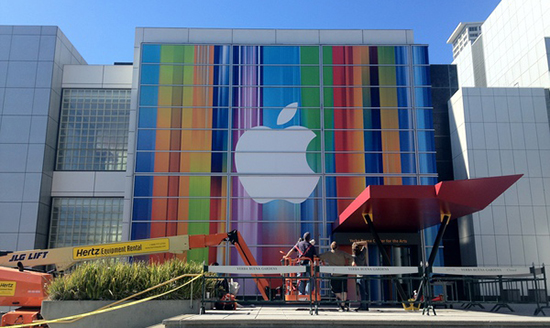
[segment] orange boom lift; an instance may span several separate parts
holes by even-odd
[[[246,265],[254,266],[258,265],[247,245],[238,231],[235,230],[231,232],[207,235],[185,235],[106,244],[13,252],[0,252],[0,306],[16,306],[20,307],[2,316],[1,326],[30,323],[41,319],[40,312],[41,303],[47,296],[46,288],[53,278],[51,274],[24,269],[41,266],[55,265],[57,271],[64,271],[76,263],[81,261],[106,258],[143,255],[159,253],[182,253],[187,250],[219,245],[226,240],[235,246]],[[268,300],[266,292],[268,285],[267,280],[258,274],[255,281],[264,300]]]

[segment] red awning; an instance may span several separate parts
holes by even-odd
[[[432,186],[414,185],[370,185],[344,210],[333,224],[333,232],[370,231],[362,214],[370,212],[377,232],[415,232],[425,228],[439,224],[441,220],[441,212],[452,214],[450,219],[455,219],[481,210],[485,208],[519,179],[524,174],[452,181],[444,181]]]

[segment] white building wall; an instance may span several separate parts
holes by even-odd
[[[550,87],[548,57],[545,38],[550,36],[550,0],[502,0],[482,26],[487,77],[487,86],[492,87]]]
[[[522,178],[491,205],[484,210],[474,214],[471,218],[462,218],[460,233],[461,243],[465,247],[464,254],[475,256],[475,264],[479,266],[528,266],[532,264],[550,263],[550,233],[550,165],[550,132],[545,90],[537,88],[463,88],[450,99],[451,137],[455,178],[462,179],[514,174],[525,174]],[[475,254],[466,247],[475,243]]]
[[[0,249],[13,250],[32,249],[46,246],[50,208],[50,194],[54,166],[61,93],[61,82],[64,64],[87,64],[61,31],[56,26],[0,26]]]
[[[116,172],[72,171],[54,171],[51,195],[53,197],[123,197],[125,188],[125,172]]]
[[[362,44],[368,45],[372,44],[383,45],[414,44],[413,30],[319,30],[313,30],[287,29],[283,30],[267,29],[220,29],[198,28],[136,28],[135,46],[139,47],[142,42],[161,42],[206,44],[217,43],[226,44],[231,43],[254,44]]]
[[[457,71],[459,79],[459,85],[462,87],[475,87],[475,82],[473,62],[472,51],[472,46],[470,42],[468,42],[457,56],[452,63],[457,66]]]
[[[65,65],[63,73],[62,88],[87,88],[100,89],[104,88],[121,89],[130,89],[132,85],[132,65],[126,65],[106,66],[102,65]]]

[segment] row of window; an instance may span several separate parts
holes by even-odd
[[[123,198],[53,198],[49,239],[49,248],[74,246],[79,245],[109,243],[121,241],[122,237]]]
[[[412,88],[408,87],[339,87],[321,88],[312,86],[308,87],[297,87],[293,86],[283,87],[194,87],[148,86],[141,86],[139,98],[140,106],[167,107],[188,107],[196,105],[200,106],[225,107],[229,106],[238,108],[258,106],[277,107],[283,108],[290,103],[297,102],[299,106],[309,107],[320,106],[322,98],[326,107],[413,107],[432,107],[431,91],[429,87]],[[321,89],[325,90],[321,96]],[[228,93],[232,92],[231,98]]]
[[[56,161],[56,170],[126,170],[128,143],[130,104],[130,90],[97,89],[64,89],[61,110]]]
[[[412,63],[416,65],[423,64],[429,64],[427,46],[310,46],[292,46],[274,45],[270,46],[244,45],[199,45],[183,44],[179,45],[163,44],[142,44],[141,63],[185,63],[192,64],[196,62],[234,64],[257,62],[277,65],[292,64],[317,65],[321,62],[327,64],[410,64],[409,49],[412,54]]]
[[[155,197],[179,199],[190,199],[203,197],[202,200],[214,199],[225,200],[227,196],[227,185],[239,186],[241,176],[193,176],[175,175],[171,176],[163,175],[136,175],[134,182],[134,204],[137,199],[145,198],[150,200]],[[437,183],[436,174],[430,172],[417,176],[413,173],[382,174],[344,175],[337,176],[331,175],[321,175],[316,186],[307,201],[312,200],[321,200],[321,190],[327,189],[326,199],[353,199],[358,196],[357,188],[349,186],[360,186],[359,192],[369,185],[384,185],[390,183],[402,185],[428,185]],[[232,188],[232,200],[240,199],[252,201],[249,195],[239,192],[239,188]],[[199,191],[194,191],[190,193],[181,195],[175,194],[178,184],[182,188],[186,188],[191,185],[195,186]],[[278,175],[257,175],[259,179],[266,177],[283,180],[287,177],[308,177],[305,175],[294,175],[290,176]]]
[[[406,86],[411,84],[410,77],[412,73],[414,85],[430,85],[430,66],[414,66],[412,69],[408,66],[329,66],[320,68],[316,66],[233,66],[193,66],[141,65],[141,85],[214,85],[218,86],[229,85],[245,86],[250,85],[286,85],[317,86],[322,85],[326,87],[343,85],[372,86]],[[204,75],[203,79],[190,78],[193,74]],[[259,76],[253,79],[249,77],[251,73]],[[228,77],[231,71],[233,76]]]

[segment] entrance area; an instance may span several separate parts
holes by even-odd
[[[377,245],[371,232],[337,232],[333,234],[333,240],[337,242],[341,250],[346,252],[352,254],[351,245],[357,241],[368,241],[368,254],[369,266],[383,266],[412,267],[419,266],[421,261],[421,245],[419,233],[379,233],[385,251],[388,255],[390,260],[390,264],[384,263],[382,253]],[[395,285],[386,279],[377,280],[373,278],[369,285],[369,294],[372,301],[383,300],[399,301]],[[418,289],[418,283],[408,280],[401,280],[400,283],[406,295],[412,297],[414,290]],[[352,295],[356,295],[356,287],[352,279],[348,289]]]

